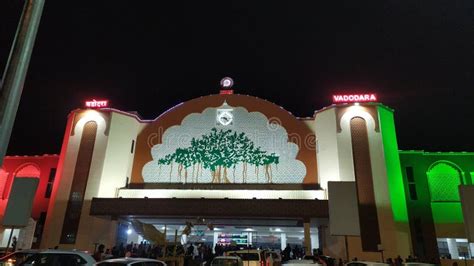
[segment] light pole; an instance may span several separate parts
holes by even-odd
[[[38,29],[45,0],[26,0],[10,53],[2,79],[0,86],[0,167],[3,163],[3,159],[6,153],[21,96],[25,79]]]

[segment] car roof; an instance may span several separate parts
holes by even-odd
[[[356,263],[360,263],[371,264],[384,265],[388,265],[388,264],[380,262],[363,261],[362,261],[351,261],[345,264]]]
[[[36,253],[41,251],[42,250],[34,249],[20,249],[22,250],[17,250],[14,252],[12,253]]]
[[[4,256],[1,257],[3,257],[8,256],[14,254],[24,253],[28,253],[31,254],[40,252],[42,250],[32,249],[22,249],[24,250],[19,250],[9,253]]]
[[[67,254],[78,255],[89,263],[92,264],[96,262],[95,260],[89,253],[77,250],[65,250],[51,249],[47,249],[45,250],[39,250],[33,256],[41,256],[41,254]]]
[[[109,259],[101,261],[100,262],[100,263],[105,262],[160,262],[165,263],[162,261],[153,259],[145,258],[139,258],[125,257],[123,258],[119,258]]]
[[[260,250],[254,249],[249,249],[247,250],[240,250],[232,251],[228,251],[228,253],[259,253],[264,251]]]
[[[214,260],[217,259],[241,259],[240,257],[236,256],[218,256],[214,258]]]
[[[46,249],[44,250],[40,250],[36,253],[59,254],[82,254],[91,255],[88,253],[83,251],[77,250],[66,250],[50,249]]]
[[[0,257],[0,260],[11,257],[12,256],[16,254],[35,254],[41,251],[37,250],[31,249],[26,249],[24,250],[18,250],[14,252],[6,254],[6,255]]]

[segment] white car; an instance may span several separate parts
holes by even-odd
[[[241,258],[237,256],[218,256],[213,259],[210,265],[213,266],[243,266],[243,262]]]
[[[226,252],[226,256],[236,256],[240,257],[243,262],[243,266],[260,266],[265,265],[265,262],[262,250],[251,249],[249,250],[244,250],[230,251]]]
[[[35,254],[31,256],[25,261],[21,265],[26,266],[30,265],[39,266],[43,265],[46,266],[61,266],[65,265],[72,266],[93,266],[96,261],[89,254],[79,251],[73,251],[57,250],[51,249],[53,250],[45,250]]]
[[[5,256],[1,258],[0,259],[0,265],[3,266],[14,266],[19,265],[31,256],[41,251],[37,250],[28,249],[26,250],[22,250],[16,251]]]
[[[127,258],[122,258],[110,259],[99,262],[94,265],[103,266],[124,266],[128,265],[135,266],[166,266],[168,265],[164,262],[159,260],[144,258],[137,258],[125,257]]]
[[[352,261],[347,263],[346,262],[345,266],[389,266],[389,264],[378,262],[360,261]]]

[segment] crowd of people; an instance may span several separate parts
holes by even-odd
[[[100,261],[105,259],[125,257],[157,258],[177,256],[184,256],[184,266],[202,265],[204,263],[209,266],[213,258],[217,256],[222,256],[231,251],[239,250],[242,248],[235,245],[230,245],[224,246],[217,244],[213,247],[202,243],[198,243],[188,244],[184,246],[180,245],[175,246],[171,245],[166,246],[166,250],[164,245],[153,245],[145,241],[138,243],[130,243],[126,245],[122,243],[109,249],[105,249],[105,246],[101,244],[97,248],[93,256],[96,261]],[[292,246],[288,244],[281,252],[282,263],[290,260],[301,259],[305,257],[305,249],[297,245]],[[348,261],[344,259],[340,258],[336,260],[323,255],[318,249],[314,249],[312,256],[315,261],[326,266],[344,266]],[[418,262],[417,257],[408,256],[404,261],[399,255],[395,259],[387,258],[385,262],[391,266],[402,266],[404,262]],[[246,249],[258,249],[250,245]],[[357,261],[357,258],[353,258],[352,261]]]
[[[143,241],[139,243],[134,243],[132,242],[126,245],[122,243],[120,245],[105,249],[105,247],[102,243],[98,246],[93,256],[96,261],[100,261],[105,259],[125,257],[133,257],[150,258],[154,258],[163,257],[164,253],[164,246],[155,245],[151,245],[150,243]],[[177,247],[176,253],[182,254],[182,247],[178,246]]]
[[[226,252],[240,250],[241,247],[234,245],[227,245],[225,246],[217,244],[213,247],[204,243],[198,243],[188,244],[184,246],[180,245],[176,245],[176,251],[174,245],[168,245],[165,252],[165,246],[161,245],[154,245],[144,241],[139,243],[131,243],[124,245],[122,242],[120,245],[108,248],[101,244],[97,246],[93,256],[96,261],[99,261],[112,258],[128,257],[157,258],[177,256],[184,256],[185,265],[198,265],[204,262],[210,263],[214,257],[226,255]],[[300,246],[296,246],[289,249],[284,249],[289,252],[283,252],[282,255],[287,259],[296,259],[304,257],[304,250]],[[258,248],[250,245],[244,248],[247,249],[256,249]],[[263,247],[257,247],[260,249]]]

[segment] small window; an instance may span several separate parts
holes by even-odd
[[[135,152],[134,151],[134,146],[135,142],[136,141],[132,140],[131,147],[131,153]]]
[[[414,178],[414,174],[413,167],[409,166],[410,167],[406,167],[406,174],[408,182],[412,183],[415,182]]]
[[[57,168],[56,170],[56,168],[51,168],[49,176],[48,182],[54,182],[55,177],[56,173]]]
[[[48,181],[45,193],[45,198],[50,198],[51,196],[53,186],[55,178],[56,172],[56,168],[51,168],[49,175]]]
[[[417,197],[416,184],[412,183],[408,185],[410,186],[409,187],[410,199],[413,200],[417,200]]]
[[[50,198],[51,196],[53,184],[48,182],[45,193],[45,198]]]

